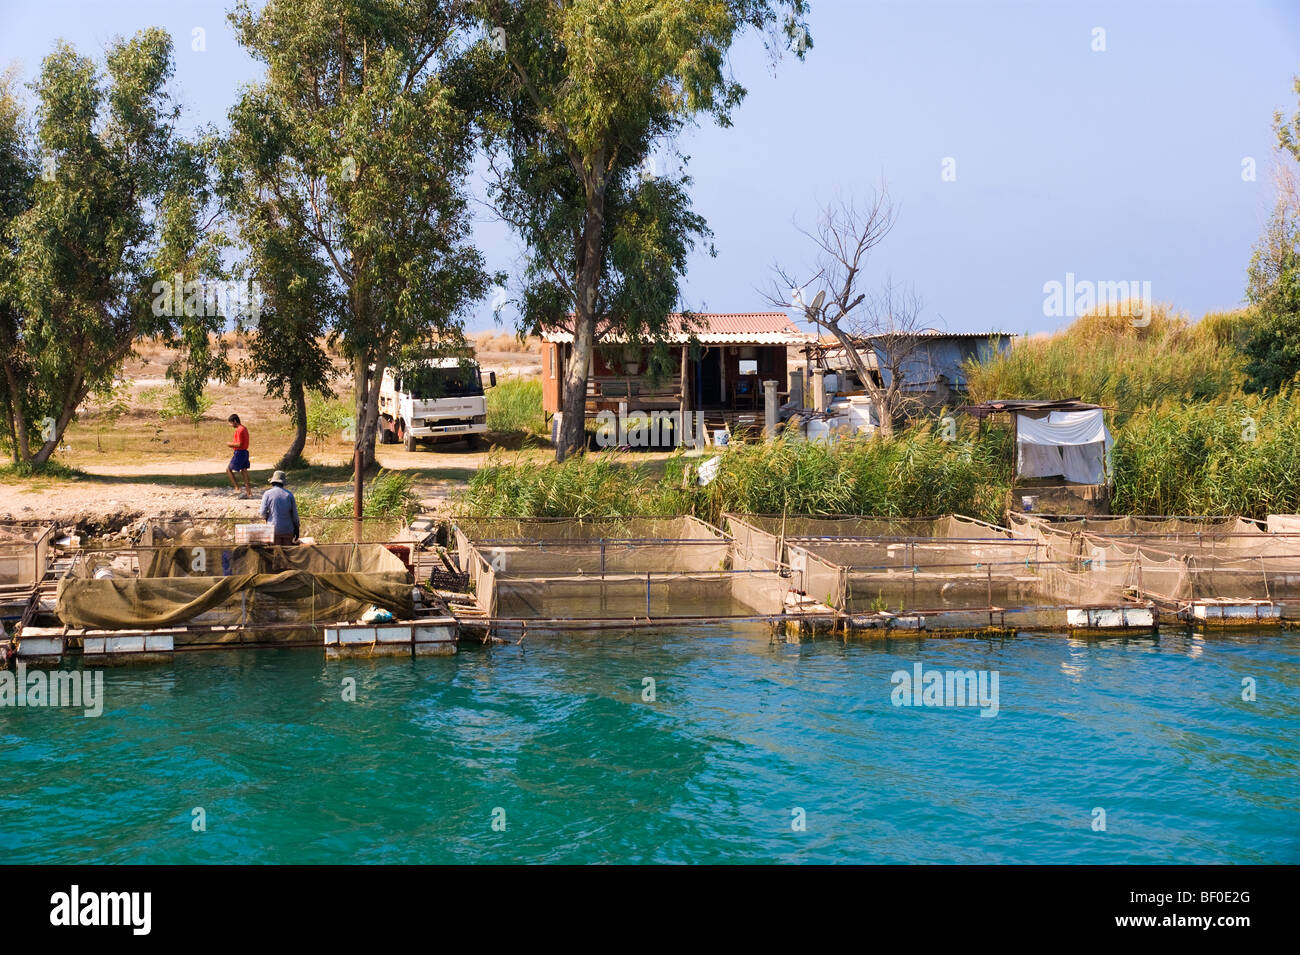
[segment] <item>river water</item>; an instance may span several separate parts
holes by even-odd
[[[760,626],[528,637],[521,646],[472,647],[451,658],[327,661],[314,650],[180,654],[169,664],[106,670],[102,716],[56,708],[0,708],[0,857],[7,862],[201,863],[206,862],[969,862],[1162,863],[1300,862],[1300,636],[1274,632],[1083,641],[1056,634],[1021,634],[1013,638],[782,642]],[[974,671],[985,678],[984,705],[908,705],[895,673],[917,674]]]

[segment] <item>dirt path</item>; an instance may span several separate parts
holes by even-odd
[[[36,478],[23,481],[10,481],[0,485],[0,519],[51,521],[61,526],[120,527],[145,516],[174,512],[206,517],[229,516],[255,518],[261,494],[265,489],[270,470],[255,468],[252,474],[253,500],[236,497],[225,474],[225,460],[151,460],[128,464],[79,464],[83,476],[70,479]],[[387,469],[413,472],[414,487],[424,509],[431,512],[443,511],[488,457],[488,453],[460,450],[407,452],[399,447],[384,446],[377,450],[379,463]],[[298,472],[289,472],[290,487],[310,485],[325,494],[347,494],[352,488],[345,453],[317,463],[331,468],[329,479],[306,479]],[[519,455],[542,462],[551,456],[546,450],[504,453],[513,461]]]

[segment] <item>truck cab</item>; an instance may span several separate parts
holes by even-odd
[[[478,446],[479,436],[486,432],[486,399],[481,369],[473,359],[445,358],[426,360],[403,373],[391,368],[384,371],[379,394],[379,434],[381,443],[402,443],[407,451],[415,451],[421,444],[464,440],[471,451]],[[495,385],[495,373],[490,373],[490,385]]]

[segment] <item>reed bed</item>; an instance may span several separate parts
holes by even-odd
[[[1110,407],[1112,428],[1123,427],[1130,416],[1166,400],[1197,402],[1215,399],[1236,389],[1242,383],[1245,358],[1238,346],[1252,321],[1246,312],[1211,314],[1195,324],[1157,304],[1146,314],[1135,315],[1130,307],[1111,314],[1087,314],[1056,335],[1018,339],[1009,351],[968,369],[970,397],[974,402],[1002,398],[1043,399],[1074,397]],[[1149,324],[1135,326],[1134,322],[1148,320]]]
[[[1168,399],[1131,416],[1117,436],[1113,454],[1115,485],[1111,508],[1117,513],[1239,515],[1261,519],[1270,513],[1293,513],[1300,509],[1300,398],[1289,391],[1267,398],[1235,392],[1210,401],[1189,403]]]
[[[535,378],[509,377],[499,379],[498,384],[487,391],[487,427],[489,431],[504,434],[515,433],[529,435],[542,435],[547,432],[543,410],[542,382]]]
[[[721,460],[717,477],[702,487],[697,480],[701,459],[675,455],[659,477],[627,456],[612,452],[590,453],[560,464],[512,463],[494,460],[474,475],[456,507],[465,516],[669,516],[689,513],[715,524],[725,511],[809,514],[865,513],[892,516],[923,516],[956,511],[991,520],[1000,519],[1010,487],[1011,465],[1008,433],[1001,429],[969,430],[949,443],[927,426],[906,431],[893,440],[849,439],[830,445],[782,439],[772,444],[735,444],[716,451]]]

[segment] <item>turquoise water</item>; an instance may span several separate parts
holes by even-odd
[[[785,643],[758,628],[528,638],[523,647],[470,648],[451,658],[327,662],[313,650],[179,655],[172,664],[106,670],[104,715],[96,719],[68,710],[0,708],[0,857],[7,862],[991,862],[1146,863],[1299,862],[1300,636],[1278,633],[1084,642],[1057,635],[1021,635],[1012,639]],[[891,673],[922,667],[998,671],[999,713],[986,719],[974,708],[895,707]],[[1258,700],[1241,700],[1243,677],[1256,680]],[[341,699],[347,678],[356,680],[356,702]],[[1106,830],[1094,832],[1094,808],[1105,809]],[[193,831],[194,808],[205,813],[206,832]],[[644,702],[645,678],[654,679],[655,702]]]

